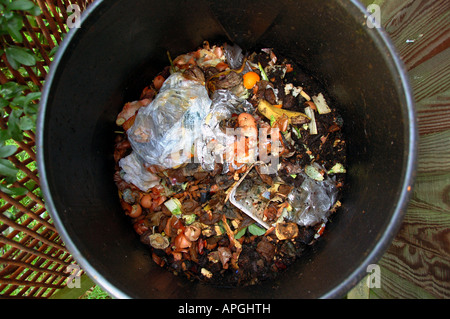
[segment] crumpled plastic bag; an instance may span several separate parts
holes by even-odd
[[[242,64],[244,59],[244,55],[242,51],[242,49],[239,45],[235,44],[234,45],[226,44],[224,48],[224,55],[228,64],[229,64],[230,68],[235,69],[239,68]]]
[[[159,177],[147,171],[142,164],[142,163],[135,153],[133,151],[131,154],[123,158],[119,161],[119,165],[122,170],[124,175],[122,177],[125,182],[133,184],[141,190],[145,192],[151,188],[157,185],[160,181]]]
[[[239,45],[235,44],[234,45],[226,44],[224,48],[224,55],[227,62],[231,69],[237,69],[241,67],[243,62],[244,62],[245,56],[242,49]],[[244,67],[243,74],[244,74],[252,70],[247,61],[245,66]]]
[[[148,165],[159,165],[166,168],[173,168],[189,161],[192,156],[192,146],[202,133],[199,128],[210,111],[211,107],[211,100],[203,83],[185,78],[182,73],[174,73],[166,79],[155,99],[147,106],[139,109],[133,125],[127,132],[132,147],[142,161]]]
[[[216,90],[212,97],[211,110],[200,127],[201,134],[201,138],[196,141],[195,146],[196,153],[195,160],[201,164],[203,170],[208,171],[214,170],[215,163],[229,164],[224,162],[223,156],[228,147],[233,147],[235,140],[235,136],[228,134],[219,127],[222,120],[231,118],[233,113],[238,114],[244,112],[250,113],[255,109],[248,101],[240,99],[227,90]]]
[[[338,190],[335,186],[334,182],[330,177],[322,181],[317,181],[302,173],[301,175],[305,178],[303,182],[299,188],[294,188],[287,196],[289,202],[293,209],[285,218],[289,221],[294,222],[301,226],[311,226],[321,222],[326,222],[330,214],[330,210],[336,202],[338,193]]]

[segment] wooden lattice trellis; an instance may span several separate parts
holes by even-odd
[[[31,131],[27,131],[22,142],[17,142],[18,148],[16,152],[8,158],[20,171],[18,181],[12,186],[25,187],[29,190],[25,195],[17,196],[9,195],[0,191],[0,298],[47,298],[51,296],[59,289],[63,288],[68,277],[67,266],[75,262],[65,247],[47,212],[42,198],[36,162],[35,134]],[[78,5],[82,12],[93,0],[33,0],[41,9],[42,13],[37,17],[24,15],[24,26],[21,31],[23,38],[22,43],[17,43],[7,35],[0,38],[0,43],[19,46],[33,51],[39,59],[34,67],[24,66],[19,70],[14,70],[8,62],[5,53],[0,58],[0,85],[12,81],[22,85],[35,86],[40,90],[43,86],[52,58],[52,54],[56,51],[64,36],[69,30],[66,23],[68,19],[68,6],[72,4]],[[6,128],[7,119],[0,117],[0,128]]]

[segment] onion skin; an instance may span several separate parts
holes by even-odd
[[[150,194],[147,194],[143,195],[140,201],[141,206],[148,209],[152,207],[152,196]]]
[[[145,225],[145,221],[143,220],[139,220],[133,224],[133,227],[135,231],[138,235],[141,235],[150,229]]]
[[[154,78],[153,83],[153,84],[156,90],[159,91],[163,84],[165,80],[165,79],[162,75],[158,75]]]
[[[128,216],[132,218],[136,218],[140,216],[141,216],[142,212],[142,208],[139,204],[135,204],[131,206],[131,211],[129,211]]]
[[[174,243],[176,248],[179,249],[184,249],[189,248],[192,244],[192,242],[185,236],[183,232],[182,232],[176,236]]]
[[[201,228],[194,225],[189,225],[191,226],[186,226],[184,233],[188,240],[192,241],[196,241],[199,237],[201,234]]]

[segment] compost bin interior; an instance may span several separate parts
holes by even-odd
[[[407,85],[395,57],[379,30],[367,27],[363,8],[350,1],[178,1],[119,0],[95,2],[86,12],[80,29],[72,30],[61,47],[53,64],[44,90],[38,126],[38,161],[46,204],[59,231],[73,256],[94,280],[116,298],[294,298],[341,297],[366,274],[366,267],[380,258],[398,229],[408,197],[406,188],[412,183],[415,154],[413,113]],[[321,82],[344,117],[348,149],[347,189],[344,195],[343,206],[329,224],[324,235],[307,255],[292,266],[276,280],[245,288],[226,288],[191,282],[164,270],[152,262],[149,248],[142,245],[121,208],[113,178],[114,169],[113,150],[116,115],[126,102],[138,98],[140,92],[168,62],[167,49],[173,56],[196,49],[204,40],[233,42],[244,48],[271,47],[281,54],[294,59]]]

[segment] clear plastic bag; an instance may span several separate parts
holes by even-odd
[[[123,174],[122,179],[128,183],[132,183],[141,190],[145,192],[151,188],[159,184],[161,178],[147,171],[143,166],[139,158],[138,159],[133,151],[131,154],[123,158],[119,162],[119,166],[121,167]]]
[[[236,44],[232,45],[228,44],[226,44],[224,48],[224,53],[226,60],[230,67],[230,68],[235,69],[239,68],[242,64],[244,59],[244,55],[242,51],[241,47]]]
[[[146,165],[159,165],[166,168],[176,167],[191,160],[192,156],[192,147],[194,143],[201,135],[199,128],[210,111],[211,107],[211,100],[203,83],[185,78],[182,73],[175,73],[166,79],[157,96],[149,105],[139,110],[133,125],[127,132],[132,148]]]
[[[311,226],[321,222],[326,222],[330,214],[330,210],[336,202],[338,193],[338,190],[335,186],[334,182],[330,177],[322,181],[317,181],[302,173],[301,176],[305,178],[302,184],[299,188],[294,188],[288,196],[288,200],[293,209],[287,214],[286,219],[302,226]]]
[[[220,124],[222,120],[231,118],[233,113],[251,112],[255,109],[248,101],[240,99],[227,90],[216,90],[212,97],[211,111],[206,117],[200,128],[201,134],[201,138],[196,141],[195,146],[196,153],[195,156],[195,160],[199,163],[205,171],[210,171],[214,169],[215,163],[220,163],[229,164],[224,162],[223,156],[228,147],[235,142],[235,136],[226,134],[226,132],[221,129]]]
[[[231,69],[239,69],[242,65],[243,61],[244,63],[245,56],[242,49],[239,45],[236,44],[232,45],[227,44],[224,48],[224,55],[227,62]],[[248,61],[247,61],[243,71],[242,74],[244,74],[252,70],[251,66],[250,66]]]

